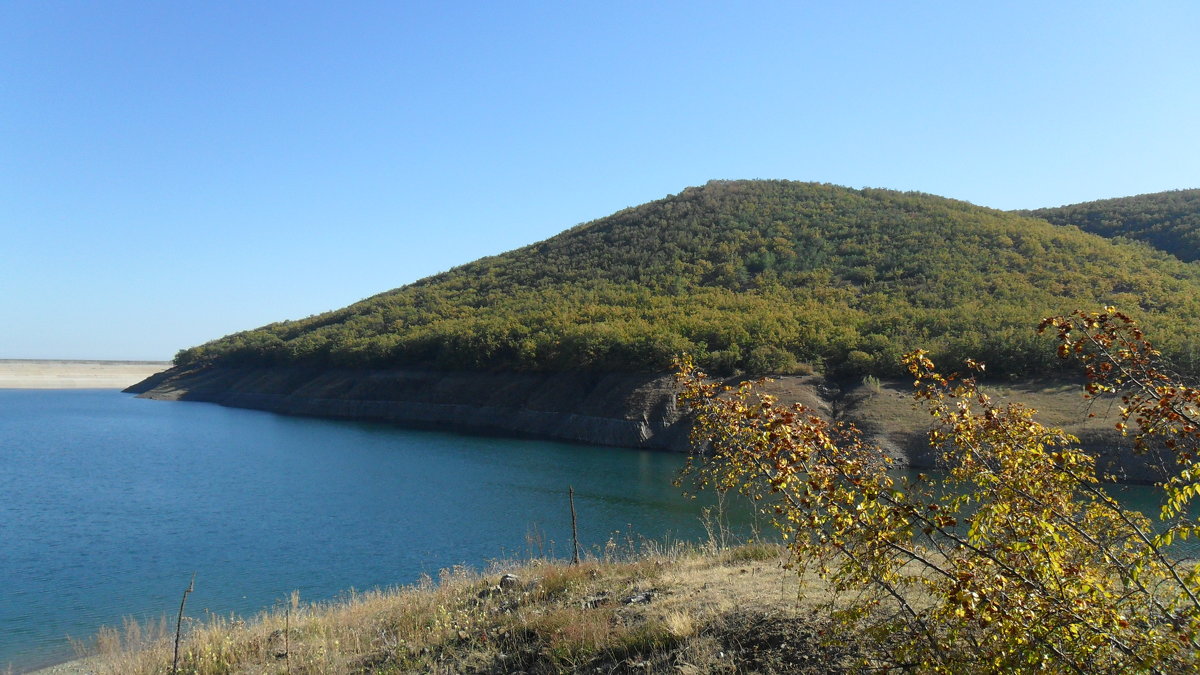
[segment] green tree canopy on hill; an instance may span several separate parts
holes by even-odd
[[[1074,225],[1085,231],[1107,237],[1123,237],[1146,242],[1187,262],[1200,260],[1200,189],[1171,191],[1123,198],[1101,200],[1073,205],[1019,212],[1025,215],[1035,216],[1060,225]]]
[[[938,358],[987,360],[991,374],[1022,375],[1061,367],[1041,339],[1030,334],[1030,317],[1063,313],[1079,306],[1105,304],[1121,306],[1166,339],[1163,350],[1183,368],[1200,371],[1200,353],[1180,328],[1200,320],[1200,269],[1135,242],[1115,241],[1040,220],[924,194],[782,181],[716,181],[567,230],[552,238],[500,255],[487,257],[332,312],[237,333],[178,353],[177,364],[300,364],[321,367],[419,367],[445,369],[539,371],[663,371],[676,354],[688,352],[714,373],[780,371],[810,367],[837,374],[898,375],[898,355],[920,344]]]

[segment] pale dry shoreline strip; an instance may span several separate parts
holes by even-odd
[[[170,362],[75,360],[32,360],[0,359],[0,389],[123,389],[171,366]]]
[[[27,675],[94,675],[100,671],[94,664],[93,660],[85,658],[83,659],[77,659],[58,664],[34,671],[30,671]]]

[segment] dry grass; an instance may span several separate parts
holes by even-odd
[[[756,544],[728,549],[649,551],[611,561],[587,561],[577,566],[539,561],[495,568],[484,574],[457,568],[411,587],[354,594],[338,602],[307,604],[293,596],[290,603],[247,620],[215,617],[202,623],[190,622],[181,649],[181,672],[209,674],[240,673],[484,673],[635,672],[670,673],[737,672],[750,662],[758,672],[804,672],[805,658],[821,665],[820,673],[833,665],[816,638],[814,608],[830,597],[820,584],[806,585],[802,594],[796,573],[782,569],[784,550],[775,545]],[[120,630],[103,630],[92,644],[84,672],[128,675],[170,673],[173,635],[166,623],[147,626],[130,621]],[[762,621],[787,634],[775,643],[762,642]],[[504,573],[516,578],[502,583]]]

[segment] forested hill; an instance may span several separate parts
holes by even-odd
[[[1146,242],[1185,261],[1200,261],[1200,190],[1192,189],[1156,193],[1020,212],[1024,215],[1032,215],[1060,225],[1074,225],[1085,231],[1108,237],[1124,237]]]
[[[178,353],[177,364],[298,364],[319,367],[404,367],[500,371],[655,371],[667,368],[673,355],[689,351],[715,372],[789,372],[813,368],[835,374],[897,375],[900,353],[920,345],[942,359],[983,358],[992,373],[1019,375],[1059,367],[1052,348],[1032,331],[1042,316],[1112,303],[1141,319],[1181,368],[1200,371],[1195,327],[1200,319],[1200,265],[1187,264],[1139,243],[1111,240],[1037,219],[925,194],[780,181],[716,181],[567,230],[545,241],[468,264],[329,313],[236,334]]]

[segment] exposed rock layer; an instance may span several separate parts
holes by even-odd
[[[573,373],[485,373],[414,370],[332,370],[289,367],[241,368],[224,366],[171,368],[125,390],[153,399],[203,401],[294,415],[381,421],[412,427],[540,438],[610,446],[687,451],[688,423],[676,404],[674,383],[670,375]],[[915,409],[903,383],[830,383],[811,377],[781,377],[763,387],[784,402],[800,402],[823,417],[851,422],[901,466],[928,467],[937,463],[928,441],[929,414]],[[987,388],[997,398],[1024,402],[1042,411],[1040,419],[1078,436],[1100,459],[1100,466],[1129,482],[1153,482],[1162,476],[1147,458],[1131,456],[1128,441],[1113,430],[1115,412],[1111,406],[1089,405],[1081,398],[1078,386],[1060,382],[1026,382]]]
[[[535,374],[444,372],[413,370],[315,370],[291,367],[263,368],[210,367],[206,368],[173,368],[125,390],[148,398],[213,402],[228,406],[266,410],[286,414],[392,422],[403,425],[480,433],[507,434],[623,447],[687,450],[687,431],[676,406],[672,377],[663,375],[571,373]]]

